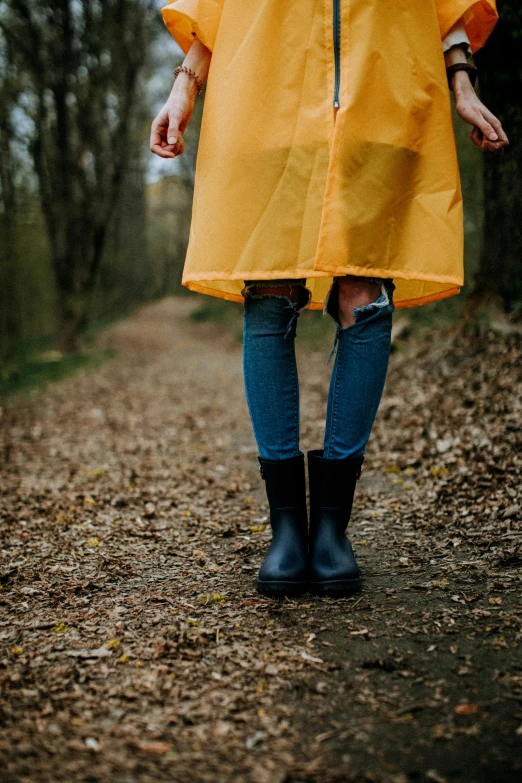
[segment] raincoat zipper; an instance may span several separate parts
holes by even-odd
[[[333,102],[334,108],[339,108],[340,74],[340,54],[341,32],[341,21],[340,0],[333,0],[333,33],[334,55],[335,74],[334,87],[334,97]]]

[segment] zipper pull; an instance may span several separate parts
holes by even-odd
[[[334,104],[333,102],[334,108],[338,109],[340,105],[338,100],[334,100]]]

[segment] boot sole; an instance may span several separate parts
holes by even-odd
[[[359,578],[350,580],[336,580],[321,582],[311,582],[309,585],[309,589],[311,593],[321,596],[340,597],[346,597],[361,590],[362,586],[362,579],[360,576]]]
[[[265,595],[278,596],[297,596],[308,592],[309,586],[307,582],[291,582],[265,581],[257,580],[256,585],[257,591]]]

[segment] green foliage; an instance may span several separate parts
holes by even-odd
[[[6,402],[13,396],[50,383],[59,381],[77,372],[91,370],[98,367],[104,362],[116,356],[116,352],[109,349],[78,352],[64,355],[49,347],[52,343],[48,340],[42,339],[26,344],[19,344],[11,359],[0,366],[0,402]],[[39,342],[41,350],[34,350]]]
[[[197,308],[192,311],[189,317],[193,321],[200,323],[212,323],[222,325],[231,325],[236,326],[242,317],[242,307],[234,306],[234,304],[214,297],[198,295],[200,298],[200,303]]]

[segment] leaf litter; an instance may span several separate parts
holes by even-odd
[[[151,783],[161,781],[228,781],[242,783],[435,780],[454,781],[519,780],[522,703],[521,504],[522,342],[518,335],[471,338],[453,334],[434,334],[395,353],[357,494],[350,532],[364,576],[364,592],[350,599],[302,598],[275,602],[255,593],[254,580],[270,539],[265,501],[243,395],[240,348],[226,335],[187,320],[192,301],[168,300],[146,308],[102,338],[121,353],[118,359],[89,375],[78,376],[2,410],[0,610],[0,756],[6,781],[103,781]],[[322,354],[300,350],[303,450],[321,443],[328,380]]]

